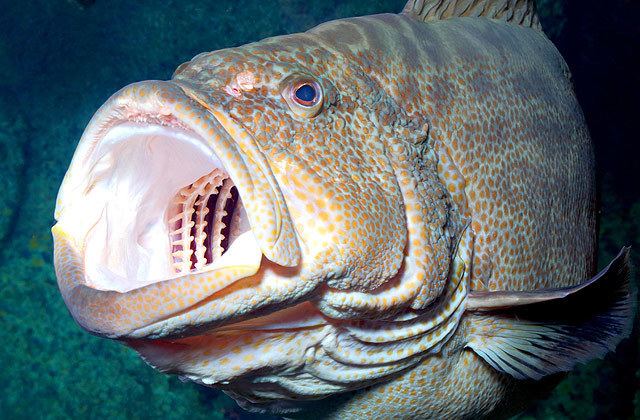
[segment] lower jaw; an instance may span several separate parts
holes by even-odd
[[[325,320],[313,305],[313,310],[301,312],[288,309],[309,301],[317,287],[317,282],[301,280],[300,267],[282,267],[261,256],[261,261],[254,271],[241,278],[230,281],[216,291],[205,298],[197,301],[183,310],[171,314],[159,320],[129,332],[125,338],[149,340],[179,340],[190,337],[222,333],[227,334],[231,331],[286,329],[319,325]],[[219,267],[217,262],[207,268],[213,271],[204,271],[194,275],[202,277],[211,272],[224,276],[224,267]],[[252,233],[248,232],[236,239],[236,244],[249,239]],[[225,255],[230,254],[230,259],[223,258],[218,261],[227,261],[237,256],[232,246]],[[270,325],[275,319],[281,326]],[[235,250],[244,249],[240,245]],[[288,322],[283,321],[286,314]],[[307,314],[314,314],[311,318]]]
[[[319,342],[327,334],[323,332],[329,321],[323,317],[311,303],[305,302],[300,304],[247,320],[228,324],[215,329],[181,338],[141,339],[126,339],[125,343],[140,353],[148,363],[164,372],[177,374],[204,385],[232,388],[237,384],[263,375],[270,371],[275,374],[286,364],[303,364],[305,352]]]
[[[177,349],[195,346],[203,341],[213,341],[227,337],[238,337],[258,333],[291,333],[317,329],[327,325],[331,322],[308,300],[301,303],[272,311],[266,314],[254,314],[250,317],[231,318],[226,320],[219,326],[206,328],[201,331],[195,331],[187,332],[181,336],[172,337],[128,339],[123,340],[131,345],[146,343],[150,345],[165,347],[173,346]]]

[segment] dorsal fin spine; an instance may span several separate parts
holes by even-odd
[[[409,0],[401,13],[425,22],[460,17],[483,17],[505,21],[514,24],[541,30],[541,26],[536,11],[534,0]]]

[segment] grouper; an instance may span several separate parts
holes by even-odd
[[[58,195],[53,231],[56,274],[61,294],[74,320],[90,333],[124,342],[156,369],[224,391],[247,410],[284,416],[345,419],[502,417],[514,413],[576,365],[606,355],[630,332],[636,300],[628,275],[628,248],[596,274],[596,212],[593,149],[566,63],[542,30],[532,0],[410,0],[402,12],[336,20],[303,32],[203,54],[178,67],[171,80],[134,83],[117,92],[96,112],[81,138]]]

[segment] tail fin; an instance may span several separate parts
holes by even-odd
[[[629,248],[624,248],[610,264],[595,277],[575,287],[534,292],[496,292],[497,301],[488,293],[471,297],[472,309],[471,313],[473,329],[467,345],[495,369],[518,379],[539,379],[547,375],[570,370],[577,364],[603,357],[608,352],[614,350],[618,343],[630,333],[635,312],[636,295],[631,286],[629,271]],[[547,299],[531,299],[532,294],[546,295]],[[526,295],[525,299],[515,299],[519,293]],[[507,307],[508,300],[515,306]]]

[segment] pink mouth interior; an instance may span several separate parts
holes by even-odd
[[[180,128],[149,124],[123,123],[109,130],[99,144],[94,154],[95,158],[90,171],[80,217],[97,219],[85,236],[85,275],[89,286],[103,290],[127,291],[196,271],[208,270],[225,264],[224,257],[240,236],[252,235],[246,212],[233,182],[219,159],[195,133]],[[245,253],[253,255],[249,249],[239,249],[232,252],[234,261]],[[256,240],[246,237],[237,247],[253,247]]]

